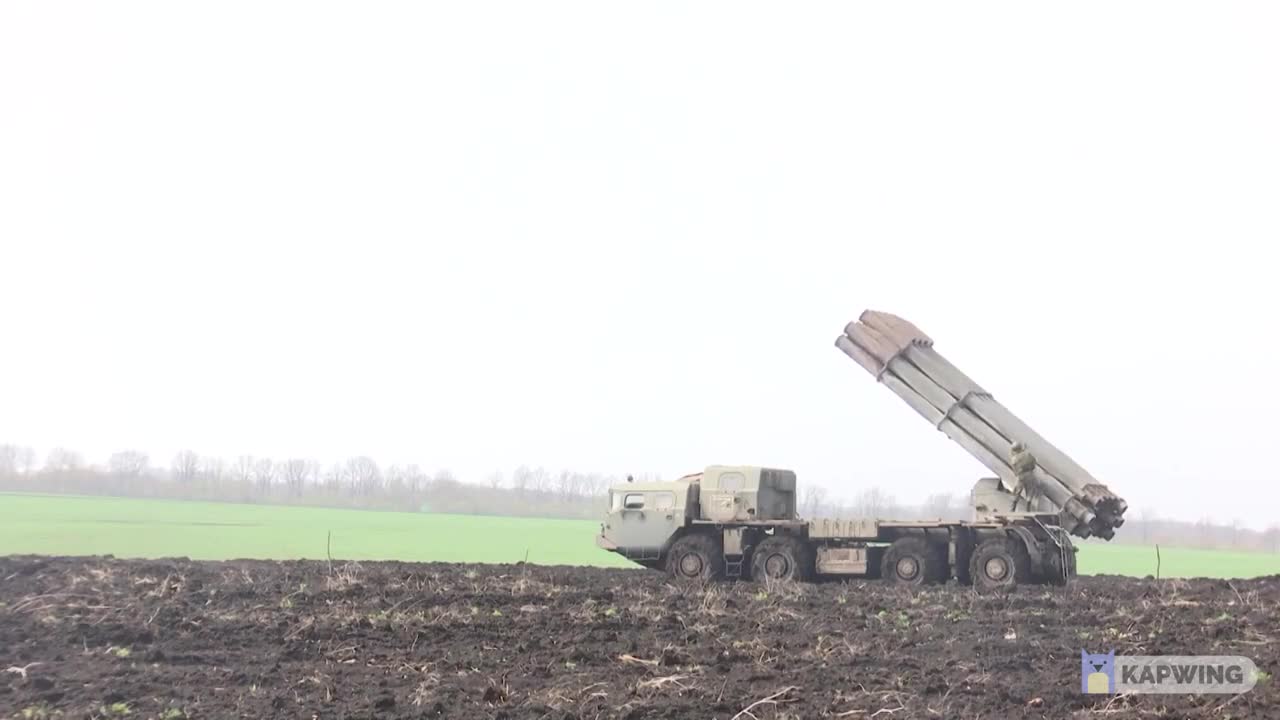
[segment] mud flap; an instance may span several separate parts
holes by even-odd
[[[948,551],[949,578],[953,578],[962,584],[970,584],[969,562],[975,547],[975,543],[972,533],[963,528],[956,527],[951,529],[949,536]]]
[[[1063,584],[1076,575],[1076,555],[1077,549],[1071,541],[1069,535],[1065,529],[1057,526],[1048,526],[1037,519],[1037,523],[1049,539],[1039,548],[1045,556],[1043,563],[1043,572],[1039,573],[1045,580],[1053,584]]]
[[[1016,535],[1025,547],[1030,559],[1032,577],[1046,578],[1046,564],[1044,554],[1046,543],[1038,541],[1028,527],[1017,525],[1011,525],[1005,529]],[[1054,545],[1056,550],[1056,543],[1051,532],[1049,532],[1050,541],[1046,544]]]

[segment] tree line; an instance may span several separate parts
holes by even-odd
[[[569,471],[552,472],[540,467],[520,466],[509,474],[494,471],[480,484],[462,482],[446,469],[430,472],[416,464],[382,466],[370,456],[355,456],[327,466],[308,458],[277,459],[243,455],[230,460],[186,450],[176,453],[166,465],[157,465],[147,453],[131,449],[113,453],[104,464],[87,463],[81,454],[65,448],[53,448],[40,463],[31,448],[7,444],[0,446],[0,489],[14,491],[273,504],[286,504],[399,511],[561,517],[596,517],[604,511],[606,489],[620,479],[610,475]]]
[[[369,456],[355,456],[327,466],[307,458],[276,459],[243,455],[231,460],[186,450],[177,453],[164,465],[157,465],[145,451],[125,450],[111,454],[104,464],[88,463],[81,454],[66,448],[54,448],[40,461],[31,447],[0,443],[0,490],[12,491],[334,507],[396,511],[596,519],[606,511],[608,487],[626,480],[611,474],[521,466],[508,473],[494,471],[479,482],[464,482],[445,469],[429,472],[417,464],[383,466]],[[1280,552],[1280,526],[1274,524],[1261,533],[1236,521],[1221,525],[1206,517],[1194,522],[1162,518],[1151,508],[1133,511],[1113,542]],[[903,503],[878,486],[865,489],[848,498],[836,497],[821,485],[801,483],[798,510],[805,517],[871,517],[897,519],[969,520],[973,515],[967,494],[937,493],[918,503]],[[661,480],[657,474],[637,474],[636,481]]]

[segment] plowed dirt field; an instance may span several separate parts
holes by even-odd
[[[768,718],[1167,717],[1280,717],[1280,693],[1269,679],[1244,696],[1085,696],[1080,693],[1080,652],[1248,655],[1267,673],[1280,668],[1280,579],[1160,581],[1107,577],[1080,578],[1064,589],[1021,588],[1007,595],[981,596],[955,585],[912,591],[866,582],[771,587],[744,582],[701,587],[676,584],[654,572],[553,567],[381,563],[128,561],[103,558],[0,557],[0,672],[0,718],[691,718]]]

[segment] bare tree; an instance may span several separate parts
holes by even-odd
[[[556,484],[559,495],[562,500],[566,500],[576,494],[579,477],[576,473],[573,473],[568,470],[562,470],[559,474],[556,480]]]
[[[225,463],[222,458],[214,457],[203,457],[200,462],[199,476],[205,481],[212,485],[216,485],[221,482],[226,472]]]
[[[552,476],[542,467],[537,467],[532,474],[532,483],[535,490],[540,493],[549,493],[552,488]]]
[[[936,493],[928,496],[921,507],[925,517],[943,519],[958,519],[963,513],[960,509],[961,505],[957,500],[955,496],[949,493]]]
[[[1266,547],[1273,552],[1280,552],[1280,524],[1271,524],[1264,533],[1265,543]]]
[[[149,460],[147,455],[139,451],[126,450],[114,453],[108,458],[108,470],[112,476],[123,478],[136,478],[144,474],[148,468]]]
[[[405,485],[409,492],[416,495],[424,489],[427,481],[426,473],[416,464],[409,464],[404,470],[403,477]]]
[[[1214,546],[1213,539],[1213,523],[1211,518],[1206,516],[1200,518],[1196,525],[1200,546],[1204,548],[1210,548]]]
[[[432,484],[434,488],[454,488],[459,484],[457,478],[449,471],[445,469],[441,469],[436,472],[432,478]]]
[[[815,484],[809,484],[805,488],[803,492],[801,504],[802,510],[805,516],[811,519],[818,517],[826,498],[827,492],[825,488]]]
[[[17,475],[18,446],[10,444],[2,444],[0,447],[0,478],[7,478]]]
[[[194,451],[188,450],[183,450],[176,454],[171,464],[172,473],[175,480],[185,483],[188,483],[196,478],[200,467],[200,458]]]
[[[402,495],[405,490],[404,470],[398,465],[393,464],[385,469],[383,473],[383,486],[387,492],[393,495]]]
[[[513,475],[512,482],[513,489],[515,489],[518,495],[523,496],[528,490],[533,482],[533,472],[528,466],[522,465],[515,470]]]
[[[877,486],[860,492],[855,501],[855,509],[857,514],[862,517],[873,518],[884,518],[895,506],[895,499]]]
[[[596,473],[589,475],[591,479],[591,496],[599,498],[603,498],[606,494],[609,487],[616,483],[616,478]]]
[[[328,469],[325,473],[323,481],[326,487],[332,492],[337,492],[345,483],[345,471],[342,465],[334,463]]]
[[[292,458],[283,463],[280,470],[287,492],[294,497],[302,496],[308,483],[314,481],[318,464],[313,461],[297,458]]]
[[[496,490],[502,487],[504,477],[502,471],[496,471],[489,474],[487,478],[487,482],[490,488]]]
[[[270,493],[277,477],[277,468],[274,462],[268,458],[262,458],[255,462],[253,468],[253,478],[260,492],[265,495]]]
[[[240,455],[230,469],[231,478],[238,484],[243,486],[251,483],[254,476],[254,468],[257,460],[251,455]]]
[[[24,476],[30,475],[34,472],[36,465],[36,454],[33,448],[26,446],[18,448],[15,463],[15,469],[18,474]]]
[[[46,459],[44,470],[48,472],[63,473],[80,469],[84,464],[82,456],[75,452],[59,446],[50,451]]]
[[[371,495],[382,485],[382,475],[379,467],[373,459],[366,456],[357,456],[349,459],[344,468],[344,474],[353,494]]]
[[[319,484],[321,479],[321,467],[319,461],[312,459],[305,460],[306,465],[302,480],[301,488],[305,491],[308,486],[314,486]]]

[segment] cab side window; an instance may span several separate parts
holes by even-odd
[[[645,505],[643,493],[629,493],[624,496],[623,505],[623,509],[643,509]]]
[[[653,507],[658,510],[668,510],[675,508],[675,497],[673,493],[669,492],[660,492],[655,494],[654,499]]]

